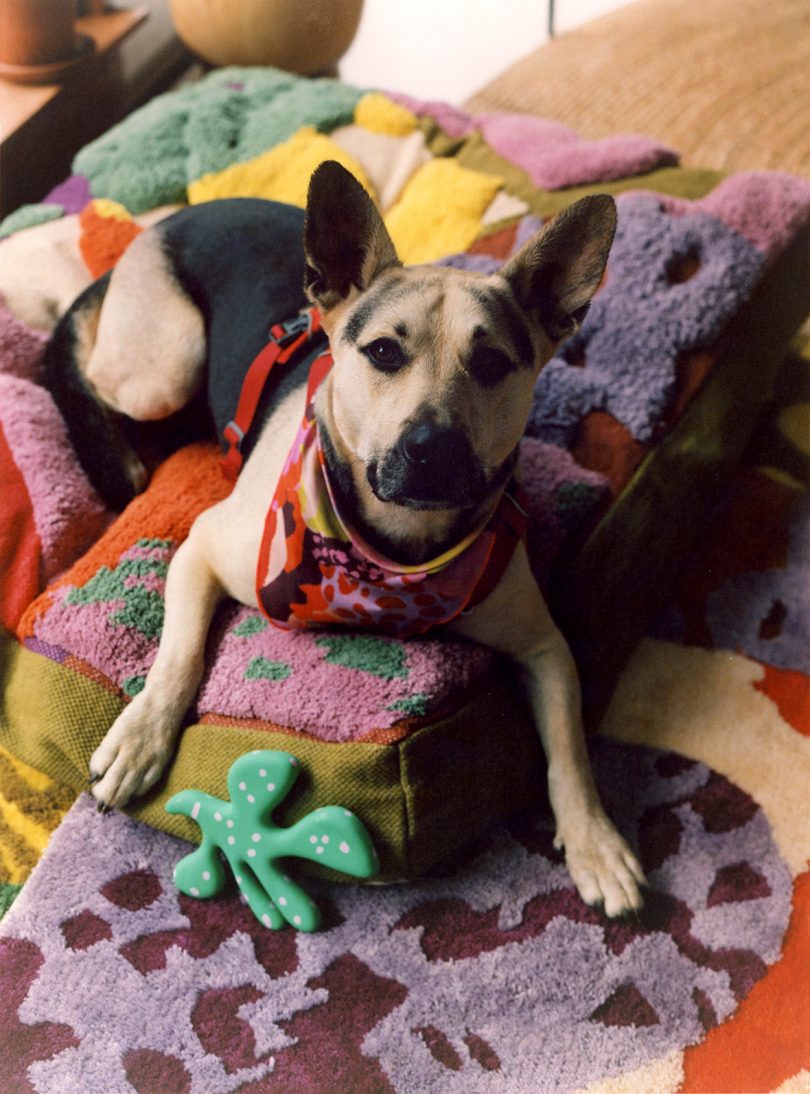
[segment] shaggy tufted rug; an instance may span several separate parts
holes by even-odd
[[[581,903],[554,846],[549,814],[528,816],[491,836],[475,862],[450,877],[393,888],[316,885],[330,928],[320,935],[268,931],[256,922],[235,893],[206,902],[183,897],[172,885],[172,868],[189,846],[120,815],[101,817],[87,795],[77,801],[5,923],[0,945],[4,1006],[0,1027],[6,1075],[14,1090],[127,1092],[334,1091],[562,1091],[635,1069],[694,1043],[729,1016],[778,956],[792,901],[790,873],[774,845],[768,823],[754,800],[703,765],[674,755],[600,740],[594,750],[595,773],[611,810],[637,847],[653,889],[642,923],[606,923]]]

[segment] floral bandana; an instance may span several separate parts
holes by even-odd
[[[432,562],[407,567],[390,561],[374,551],[339,513],[328,480],[314,412],[314,395],[331,368],[332,358],[328,351],[313,362],[305,413],[285,463],[266,518],[257,571],[257,594],[260,608],[271,622],[284,629],[317,625],[367,627],[402,637],[422,633],[436,625],[446,623],[485,598],[497,583],[525,529],[525,512],[512,496],[505,492],[492,519]]]

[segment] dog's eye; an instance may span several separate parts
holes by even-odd
[[[468,361],[468,369],[472,376],[481,384],[486,387],[493,386],[500,382],[506,375],[515,369],[515,364],[507,354],[494,347],[482,345],[475,347]]]
[[[373,366],[382,371],[387,372],[396,371],[404,363],[405,359],[402,349],[397,342],[389,338],[381,338],[373,341],[362,350]]]

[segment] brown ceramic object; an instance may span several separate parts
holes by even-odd
[[[93,50],[92,40],[75,32],[76,0],[1,0],[0,5],[0,77],[20,83],[56,83],[70,70],[81,64]]]
[[[191,50],[211,65],[270,65],[304,75],[311,75],[334,69],[354,38],[362,12],[363,0],[213,0],[168,0],[177,33]]]

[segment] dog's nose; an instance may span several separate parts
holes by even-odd
[[[436,437],[439,432],[436,426],[426,422],[421,422],[411,427],[401,438],[401,447],[406,460],[413,464],[425,464],[430,460]]]
[[[431,422],[422,421],[413,424],[405,431],[400,440],[400,449],[407,463],[417,467],[424,467],[428,464],[438,467],[456,465],[470,458],[470,446],[466,435],[460,430],[450,427],[438,425]]]

